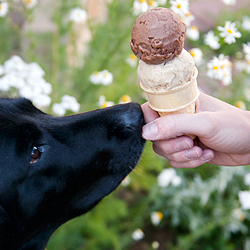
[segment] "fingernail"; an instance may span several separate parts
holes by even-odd
[[[186,150],[186,151],[185,155],[186,159],[191,160],[199,158],[199,153],[195,150]]]
[[[143,127],[142,132],[142,136],[145,138],[143,139],[151,140],[155,139],[158,135],[158,128],[155,122],[151,122],[153,123],[149,123],[144,126]]]
[[[213,159],[213,155],[210,153],[204,153],[201,158],[202,161],[204,162],[208,162],[212,160]]]
[[[192,146],[190,143],[185,140],[181,140],[181,141],[176,142],[175,146],[178,151],[181,151],[186,149],[190,149]]]

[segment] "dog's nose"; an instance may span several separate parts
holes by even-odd
[[[141,130],[141,129],[144,124],[144,118],[142,110],[139,104],[137,103],[130,103],[126,104],[122,104],[121,106],[123,110],[123,111],[121,114],[121,119],[126,128],[133,130]]]

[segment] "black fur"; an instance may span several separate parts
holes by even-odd
[[[144,141],[141,136],[141,129],[144,122],[140,106],[135,103],[117,105],[113,107],[65,117],[55,117],[44,113],[34,107],[31,102],[22,98],[17,99],[0,99],[0,250],[43,250],[51,234],[61,225],[67,221],[88,211],[92,208],[105,196],[112,192],[136,165],[143,149]]]

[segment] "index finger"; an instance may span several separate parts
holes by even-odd
[[[144,114],[144,118],[146,123],[148,123],[158,118],[159,118],[159,114],[155,111],[153,110],[149,107],[149,103],[147,102],[143,104],[142,103],[141,107]]]

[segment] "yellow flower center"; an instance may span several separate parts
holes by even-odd
[[[194,56],[195,58],[195,53],[191,50],[189,52],[193,58]]]
[[[94,73],[95,76],[98,76],[98,73],[100,72],[96,71]]]
[[[151,6],[154,4],[154,0],[150,0],[152,1],[148,1],[148,5]]]
[[[130,57],[130,59],[135,60],[136,60],[136,56],[133,54],[131,54]]]
[[[192,24],[191,29],[195,30],[198,30],[198,27],[193,25]]]
[[[130,96],[126,95],[123,95],[120,99],[120,101],[125,103],[130,102],[131,102],[131,100]]]
[[[241,109],[245,109],[245,105],[244,102],[240,101],[237,101],[235,104],[236,107]]]
[[[108,73],[106,71],[103,75],[104,78],[105,76],[105,79],[108,75]]]
[[[32,0],[25,0],[26,4],[32,3],[31,2]]]
[[[218,66],[214,66],[213,69],[215,70],[219,70],[219,67]]]
[[[139,0],[140,3],[146,2],[146,0]]]
[[[180,3],[179,5],[178,3],[177,8],[181,9],[181,7],[182,7]]]
[[[230,29],[227,30],[229,34],[232,34],[234,32]]]
[[[108,107],[108,102],[106,100],[101,107],[101,108],[105,108]]]
[[[160,220],[162,220],[164,216],[163,215],[160,211],[157,211],[156,213],[158,216]]]

